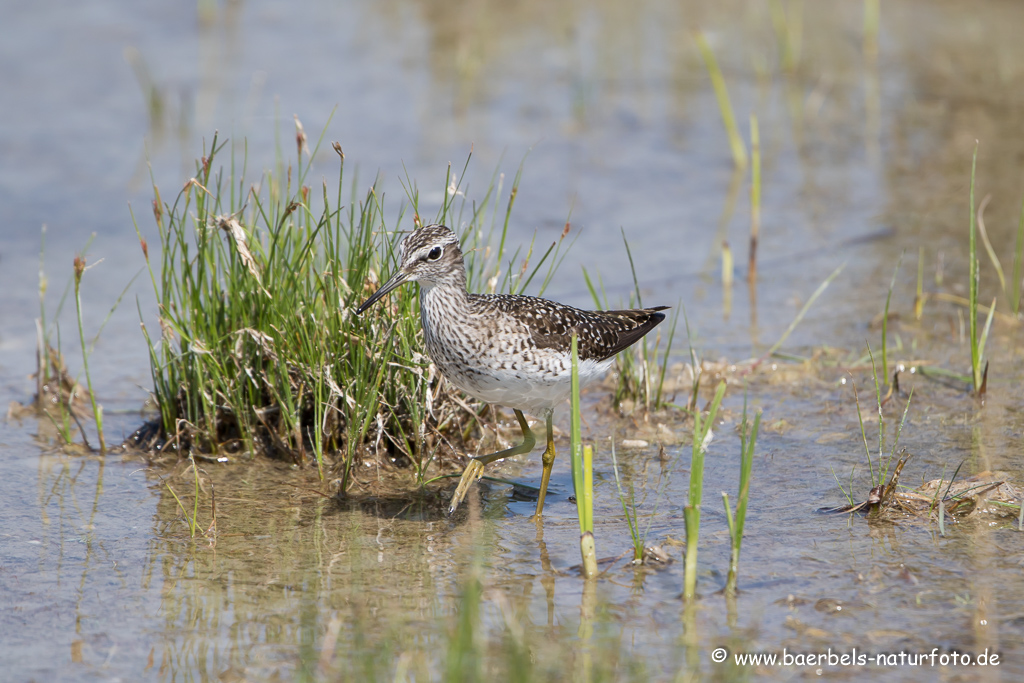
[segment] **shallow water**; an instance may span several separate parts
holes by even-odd
[[[600,273],[610,300],[626,302],[633,285],[619,227],[627,232],[646,304],[685,302],[696,348],[706,357],[739,360],[765,351],[827,274],[844,262],[847,267],[784,346],[790,352],[878,346],[877,316],[899,256],[906,252],[893,295],[890,361],[928,360],[963,373],[969,357],[956,307],[932,300],[919,323],[911,314],[920,247],[926,289],[964,294],[970,157],[979,140],[976,202],[992,193],[984,222],[1008,273],[1020,205],[1024,60],[1017,34],[1024,8],[1013,3],[885,2],[877,61],[864,54],[861,4],[776,3],[801,20],[798,66],[783,70],[769,2],[667,3],[651,0],[630,11],[617,4],[311,3],[297,10],[256,2],[179,10],[158,4],[96,3],[57,14],[26,4],[0,26],[0,71],[7,95],[0,104],[0,207],[0,390],[9,401],[32,399],[40,226],[46,224],[47,315],[54,315],[77,252],[94,232],[82,293],[90,337],[126,286],[128,293],[99,338],[90,363],[113,441],[137,427],[150,376],[134,298],[149,316],[152,294],[130,278],[144,265],[126,202],[131,202],[143,234],[152,234],[146,159],[165,194],[181,186],[212,130],[249,141],[250,170],[273,164],[275,126],[290,156],[294,112],[310,136],[340,141],[366,187],[379,169],[392,215],[401,203],[404,168],[436,207],[449,161],[459,173],[472,146],[467,195],[482,191],[496,167],[509,179],[528,151],[509,238],[516,243],[556,239],[568,216],[583,232],[545,294],[571,304],[590,305],[579,267]],[[718,594],[728,565],[728,539],[718,491],[735,491],[741,388],[733,387],[707,464],[697,611],[682,610],[682,507],[686,500],[687,425],[662,415],[663,429],[590,410],[585,422],[596,451],[598,555],[615,557],[631,546],[611,472],[608,438],[614,436],[626,481],[635,484],[643,516],[657,507],[649,533],[676,560],[663,569],[633,569],[620,560],[592,587],[576,576],[578,530],[568,469],[560,459],[542,528],[528,519],[534,506],[500,485],[481,487],[455,519],[443,517],[437,499],[402,495],[402,473],[363,471],[349,504],[326,498],[313,472],[268,462],[245,468],[204,463],[199,520],[206,529],[216,500],[216,532],[193,540],[167,484],[188,499],[191,473],[151,466],[135,456],[94,457],[59,453],[46,421],[10,419],[0,425],[0,657],[10,681],[135,680],[437,679],[442,676],[469,586],[482,585],[479,627],[488,672],[502,668],[519,646],[530,651],[536,679],[553,678],[559,657],[609,673],[609,678],[802,678],[819,667],[758,667],[749,672],[712,664],[710,652],[932,651],[999,652],[999,667],[823,667],[823,676],[909,680],[1017,680],[1024,674],[1024,592],[1020,587],[1023,536],[1007,526],[970,521],[945,530],[918,520],[886,525],[815,512],[844,502],[831,470],[865,495],[869,488],[855,407],[842,368],[781,366],[752,379],[750,398],[764,412],[735,606]],[[999,470],[1018,482],[1024,458],[1020,327],[997,322],[988,348],[993,364],[984,406],[956,387],[917,378],[902,445],[915,454],[903,478],[910,485],[951,473]],[[715,99],[691,35],[704,28],[722,65],[741,127],[757,112],[764,154],[763,225],[756,305],[749,299],[741,267],[728,316],[718,278],[720,243],[727,238],[745,265],[749,185],[734,175]],[[494,471],[528,483],[540,478],[536,454]],[[982,253],[982,300],[1001,294],[991,263]],[[60,317],[64,348],[75,348],[77,333],[68,300]],[[326,145],[316,169],[331,179],[335,155]],[[621,439],[640,435],[653,445],[624,449]],[[886,411],[890,440],[902,407]]]

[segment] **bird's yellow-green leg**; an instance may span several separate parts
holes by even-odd
[[[553,414],[549,410],[546,420],[546,425],[547,445],[542,458],[542,463],[543,467],[541,485],[536,509],[535,513],[535,517],[540,517],[542,514],[546,493],[556,454],[553,437],[553,423],[552,425]]]
[[[448,513],[453,514],[468,492],[471,486],[482,474],[484,466],[496,460],[515,455],[530,453],[536,444],[536,439],[529,426],[522,412],[516,408],[514,412],[522,430],[523,436],[523,442],[517,446],[489,454],[472,457],[463,473],[458,486],[452,498]],[[549,445],[551,424],[549,419],[548,423],[549,433]]]

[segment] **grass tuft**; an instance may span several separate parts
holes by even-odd
[[[363,458],[386,457],[396,463],[412,463],[421,485],[440,444],[469,437],[481,416],[435,373],[421,350],[418,299],[412,289],[357,317],[353,310],[395,269],[401,225],[411,211],[413,224],[422,224],[418,188],[407,179],[408,203],[401,206],[393,226],[385,221],[385,196],[376,181],[361,193],[345,176],[345,156],[338,142],[332,145],[337,155],[337,179],[318,188],[305,184],[323,140],[309,141],[297,121],[294,162],[281,159],[254,183],[245,178],[245,145],[230,148],[216,134],[196,165],[196,172],[170,202],[165,202],[154,184],[154,215],[160,248],[158,256],[135,225],[157,301],[158,335],[142,325],[149,346],[154,392],[160,409],[161,449],[185,455],[196,451],[236,457],[268,455],[297,463],[316,462],[323,478],[332,465],[339,471],[343,491],[350,485],[354,464]],[[468,188],[447,169],[442,205],[433,220],[458,227],[466,256],[470,288],[494,287],[500,280],[505,234],[518,185],[519,172],[510,191],[503,225],[495,223],[501,186],[493,180],[479,202],[466,199]],[[557,262],[559,239],[533,269]],[[507,286],[525,286],[518,275],[504,274]],[[498,232],[502,245],[495,251],[488,246]]]
[[[727,493],[722,493],[731,542],[730,565],[725,590],[727,594],[735,595],[738,576],[739,561],[749,496],[753,460],[762,412],[757,411],[752,426],[748,419],[746,394],[745,397],[740,429],[741,451],[739,485],[736,510],[734,516]]]
[[[102,259],[88,266],[84,254],[96,235],[90,236],[82,250],[74,259],[72,273],[56,308],[51,323],[47,322],[46,296],[49,285],[44,266],[46,227],[43,225],[39,259],[39,316],[36,320],[36,393],[34,407],[52,423],[64,446],[74,446],[71,423],[75,422],[82,440],[82,447],[89,451],[93,450],[81,419],[87,413],[83,405],[87,398],[95,423],[101,452],[107,451],[103,424],[103,408],[95,399],[89,367],[89,358],[100,335],[136,278],[132,277],[103,320],[91,341],[86,341],[81,296],[82,280],[85,272],[100,263]],[[72,377],[66,367],[62,350],[60,325],[56,322],[71,291],[74,297],[78,336],[87,388],[82,387],[77,377]],[[54,336],[57,344],[55,349],[50,342]]]
[[[612,404],[620,409],[627,401],[635,407],[643,406],[646,411],[657,411],[671,404],[664,391],[666,377],[681,305],[681,302],[674,309],[668,324],[668,334],[664,351],[661,350],[661,327],[652,343],[646,335],[638,344],[616,355],[614,362],[617,382]],[[607,310],[611,308],[599,277],[600,293],[584,267],[584,278],[596,308]],[[628,242],[623,231],[623,239],[635,288],[627,306],[643,306],[640,288]]]
[[[630,480],[628,492],[623,485],[616,451],[613,440],[611,456],[618,497],[630,532],[634,553],[632,563],[637,564],[643,563],[647,547],[647,540],[653,522],[658,511],[659,504],[662,499],[669,482],[672,466],[662,467],[655,488],[655,495],[654,504],[648,516],[646,526],[641,531],[634,483]]]
[[[694,411],[694,420],[688,501],[683,510],[686,533],[686,552],[684,574],[684,599],[690,602],[696,595],[697,555],[700,520],[700,508],[702,500],[704,464],[706,450],[713,436],[713,424],[726,389],[726,383],[720,381],[708,409],[706,418],[702,418],[701,411]]]
[[[895,488],[895,482],[902,464],[910,457],[897,458],[897,451],[908,414],[914,391],[912,387],[908,395],[906,403],[891,446],[887,450],[886,443],[886,423],[883,408],[884,403],[878,378],[874,355],[869,346],[867,350],[871,363],[875,394],[875,403],[878,415],[878,456],[873,458],[868,442],[856,381],[851,380],[862,441],[868,464],[872,491],[880,492],[878,496],[869,498],[869,503],[858,505],[853,504],[853,474],[851,470],[850,490],[844,489],[833,469],[833,474],[838,486],[850,503],[849,511],[854,511],[869,504],[869,512],[873,512],[887,505]],[[898,461],[893,478],[886,484],[893,461]]]
[[[190,532],[190,537],[194,538],[199,530],[198,513],[199,508],[200,480],[199,470],[194,457],[191,453],[188,458],[189,462],[189,469],[193,475],[194,486],[193,495],[193,508],[191,512],[186,508],[184,503],[168,482],[165,486],[175,500],[178,507],[184,516]],[[216,513],[215,498],[211,497],[211,508],[212,520],[210,528],[212,530],[216,524]],[[209,486],[213,486],[212,481]]]
[[[629,528],[634,550],[633,562],[638,563],[642,561],[645,546],[646,534],[640,535],[639,522],[634,484],[630,481],[628,496],[622,485],[614,442],[612,442],[612,455],[613,471],[620,503]]]

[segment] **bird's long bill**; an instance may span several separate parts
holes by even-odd
[[[400,269],[382,286],[355,310],[356,315],[361,314],[381,298],[407,281],[409,276]]]

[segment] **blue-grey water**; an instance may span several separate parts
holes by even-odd
[[[321,147],[313,176],[335,177],[337,139],[364,189],[377,177],[392,218],[405,202],[402,180],[413,178],[428,209],[439,206],[450,164],[467,193],[482,194],[497,169],[507,185],[524,164],[508,239],[515,245],[556,240],[568,219],[580,236],[545,293],[556,300],[591,306],[580,268],[599,274],[611,301],[626,303],[634,285],[622,239],[627,235],[645,304],[685,305],[695,347],[708,360],[738,361],[764,352],[833,269],[846,266],[783,347],[796,354],[877,346],[879,316],[898,259],[891,342],[900,360],[931,360],[964,373],[963,308],[932,298],[920,323],[912,313],[920,254],[924,289],[965,296],[971,156],[978,142],[977,202],[992,194],[984,222],[1012,289],[1013,245],[1024,185],[1020,164],[1024,51],[1018,39],[1024,5],[893,0],[882,7],[877,57],[864,40],[864,3],[762,2],[518,3],[414,2],[282,3],[229,1],[186,4],[108,1],[61,7],[19,2],[2,9],[0,57],[0,392],[5,404],[33,399],[42,227],[46,316],[57,321],[72,374],[82,371],[72,295],[66,294],[75,254],[86,256],[82,303],[90,340],[121,295],[89,363],[113,442],[138,427],[151,378],[138,312],[153,316],[151,295],[132,216],[153,245],[152,180],[167,199],[185,183],[213,134],[247,141],[251,177],[294,151],[294,115]],[[578,559],[569,472],[560,461],[540,543],[531,506],[492,486],[464,522],[403,510],[404,502],[340,510],[313,493],[313,475],[266,463],[252,472],[213,471],[219,509],[216,544],[192,541],[164,480],[179,488],[190,479],[135,458],[61,453],[47,420],[13,413],[0,426],[0,659],[3,681],[343,679],[338,652],[378,651],[397,680],[437,677],[443,632],[474,561],[482,565],[488,638],[522,629],[544,660],[543,642],[572,643],[587,599],[582,581],[568,570]],[[803,372],[780,371],[754,383],[750,402],[764,411],[735,613],[718,594],[729,557],[719,491],[735,491],[739,386],[734,386],[708,464],[701,556],[701,603],[697,634],[682,627],[682,507],[686,499],[686,431],[681,418],[657,418],[665,427],[591,415],[587,423],[598,449],[598,554],[619,555],[630,543],[615,490],[607,439],[637,433],[652,445],[619,451],[625,474],[645,496],[641,513],[659,507],[648,535],[677,559],[665,570],[638,575],[620,565],[597,584],[604,641],[646,663],[652,679],[736,675],[709,663],[714,646],[753,651],[998,651],[1004,659],[995,667],[824,668],[824,676],[912,680],[1015,680],[1024,675],[1024,597],[1019,580],[1023,535],[1004,527],[970,522],[940,536],[936,525],[917,521],[882,526],[814,512],[844,502],[832,471],[867,489],[859,427],[842,366]],[[996,320],[988,349],[993,362],[984,406],[958,388],[919,380],[902,443],[915,453],[908,484],[963,471],[999,470],[1018,480],[1022,461],[1020,326]],[[745,283],[750,179],[735,173],[718,105],[693,35],[701,28],[718,57],[744,139],[756,113],[763,157],[762,222],[756,304]],[[738,267],[728,314],[720,279],[722,241],[731,244]],[[982,252],[982,299],[1009,308],[990,259]],[[792,679],[818,675],[815,667],[759,667],[752,677]],[[509,476],[535,481],[539,457],[507,466]],[[659,442],[665,444],[672,473],[659,496]],[[696,669],[684,658],[688,642],[701,651]]]

